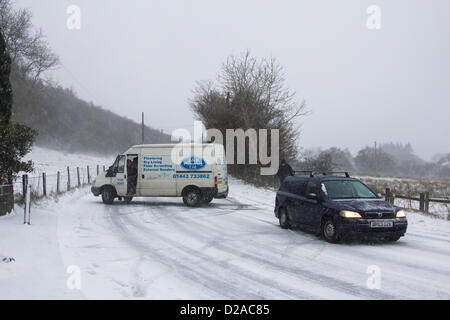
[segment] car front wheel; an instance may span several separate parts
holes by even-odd
[[[339,238],[336,226],[332,219],[327,219],[323,222],[322,227],[322,234],[324,238],[327,242],[334,243],[335,243],[339,242]]]

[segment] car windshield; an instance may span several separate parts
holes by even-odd
[[[331,199],[343,199],[366,198],[377,198],[376,194],[372,191],[369,188],[359,181],[353,180],[331,180],[329,181],[323,181],[321,186],[324,193]]]

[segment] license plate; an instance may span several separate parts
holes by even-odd
[[[373,228],[392,228],[393,226],[393,222],[391,221],[374,221],[370,222],[370,227]]]

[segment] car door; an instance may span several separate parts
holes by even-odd
[[[304,179],[299,181],[292,181],[288,186],[289,190],[288,209],[289,216],[292,222],[300,224],[305,224],[305,220],[306,218],[304,212],[304,206],[305,202],[304,193],[306,181]]]
[[[320,197],[321,195],[319,187],[318,182],[314,180],[310,180],[306,185],[305,193],[304,214],[305,224],[310,225],[308,226],[317,227],[319,224],[320,226],[322,205],[320,200],[308,199],[306,195],[313,193]]]

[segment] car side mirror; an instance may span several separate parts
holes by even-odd
[[[306,195],[306,198],[312,200],[319,200],[319,198],[317,194],[313,193],[310,193]]]

